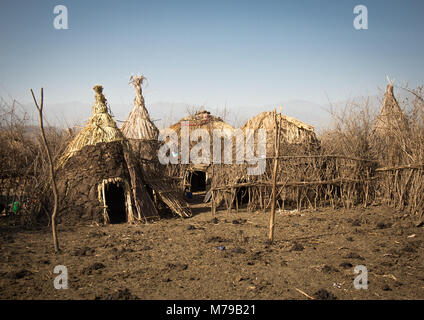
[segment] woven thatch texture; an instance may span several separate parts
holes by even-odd
[[[199,111],[193,115],[188,116],[183,118],[178,122],[167,128],[162,131],[164,133],[168,131],[175,131],[179,139],[185,139],[190,137],[183,137],[184,131],[188,130],[189,136],[195,129],[204,129],[209,133],[210,141],[210,153],[212,156],[213,148],[213,130],[224,130],[224,135],[227,130],[231,132],[235,129],[232,126],[223,121],[220,117],[216,117],[210,114],[210,112],[203,110],[204,111]],[[167,173],[170,177],[179,178],[180,180],[180,187],[184,188],[189,184],[186,180],[187,175],[187,171],[193,170],[208,171],[209,165],[203,164],[194,165],[193,163],[187,164],[181,164],[181,155],[178,155],[178,165],[173,165],[170,164],[166,166]],[[190,141],[190,148],[192,148],[197,142]],[[214,179],[211,175],[207,180],[208,185],[210,178]],[[184,125],[186,126],[184,130],[182,130]]]
[[[163,134],[168,131],[175,131],[180,139],[190,139],[193,131],[198,129],[202,129],[207,131],[209,135],[210,141],[210,151],[212,155],[213,143],[213,136],[214,130],[223,130],[225,136],[227,132],[231,133],[235,130],[233,127],[225,122],[219,117],[212,116],[209,111],[202,110],[204,111],[198,111],[196,114],[183,118],[178,122],[174,124],[168,128],[162,130]],[[190,148],[197,144],[197,141],[190,141]],[[181,136],[188,132],[189,137]],[[185,130],[181,129],[186,126]],[[203,168],[204,171],[207,168]]]
[[[157,168],[153,168],[153,165],[148,166],[146,165],[142,167],[144,167],[144,174],[147,185],[154,191],[157,196],[159,200],[163,202],[175,216],[179,216],[183,218],[191,217],[192,213],[190,208],[183,196],[183,193],[179,189],[175,183],[175,181],[163,172],[163,168],[161,170]]]
[[[157,140],[159,132],[158,128],[154,124],[151,120],[148,112],[145,106],[145,102],[142,93],[142,84],[145,79],[142,75],[140,76],[135,76],[130,78],[130,82],[134,85],[136,96],[134,100],[134,107],[129,116],[122,126],[122,131],[125,136],[130,139],[153,140]]]
[[[93,107],[93,116],[88,121],[85,127],[80,132],[71,142],[66,149],[58,164],[62,165],[76,152],[80,150],[85,146],[116,141],[124,141],[125,137],[124,136],[117,126],[116,123],[108,112],[107,101],[102,92],[104,87],[97,85],[93,88],[95,92],[95,103]]]
[[[189,121],[189,131],[197,129],[206,129],[209,133],[212,138],[212,133],[214,129],[222,129],[235,130],[232,126],[223,121],[220,117],[216,117],[210,114],[210,112],[204,110],[198,112],[194,115],[183,118],[178,122],[168,128],[175,131],[179,136],[181,132],[181,126],[182,122]]]
[[[314,127],[289,116],[281,115],[281,121],[283,132],[284,130],[285,135],[284,137],[290,142],[301,142],[307,136],[314,135]],[[275,130],[275,123],[274,119],[273,112],[263,112],[258,115],[248,120],[242,127],[243,130],[248,129],[260,129]],[[278,113],[276,117],[280,116]]]
[[[387,134],[392,131],[402,131],[407,129],[407,120],[405,115],[402,111],[397,100],[394,95],[393,90],[393,84],[391,81],[387,86],[383,101],[381,110],[380,114],[377,118],[375,124],[375,129],[377,133],[383,135]]]
[[[277,113],[277,121],[281,120],[281,133],[282,141],[288,144],[317,144],[317,139],[314,131],[314,127],[294,118]],[[248,120],[242,127],[243,133],[248,129],[258,130],[259,129],[266,129],[267,133],[267,156],[271,158],[274,154],[274,147],[275,123],[273,112],[263,112]],[[280,146],[283,147],[284,143]]]

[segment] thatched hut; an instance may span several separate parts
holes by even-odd
[[[158,213],[146,188],[141,168],[135,160],[129,143],[117,126],[108,111],[107,102],[102,92],[103,87],[98,85],[94,87],[95,93],[95,103],[93,107],[93,114],[86,125],[70,143],[60,159],[57,173],[61,207],[60,217],[62,221],[74,221],[89,220],[104,223],[116,223],[158,218]]]
[[[142,86],[145,76],[131,76],[130,81],[134,86],[136,95],[134,101],[134,107],[129,116],[122,126],[122,131],[124,135],[130,142],[139,162],[142,167],[145,180],[147,186],[154,196],[154,200],[156,204],[162,204],[174,214],[183,217],[187,217],[191,216],[191,211],[182,194],[172,178],[166,175],[158,160],[157,154],[160,146],[158,139],[159,130],[151,120],[147,111],[142,93]]]
[[[274,119],[274,112],[265,111],[249,119],[242,127],[243,132],[249,129],[257,131],[259,129],[265,129],[267,134],[267,157],[274,157],[274,140],[276,127],[275,126],[276,121],[280,121],[281,125],[281,139],[280,144],[281,148],[286,147],[289,145],[294,146],[313,146],[315,147],[319,144],[314,131],[314,127],[301,121],[289,116],[283,115],[279,113],[276,114],[277,119]]]
[[[376,119],[374,128],[376,133],[379,135],[384,136],[393,134],[397,132],[402,132],[406,130],[408,126],[407,119],[405,115],[401,109],[393,91],[393,81],[389,81],[384,96],[380,113]]]
[[[176,156],[178,164],[167,166],[171,175],[181,179],[181,186],[189,188],[193,192],[201,192],[206,191],[210,188],[211,179],[213,175],[212,170],[213,144],[214,130],[221,130],[225,137],[226,133],[231,133],[235,129],[219,117],[213,116],[209,111],[201,110],[192,115],[183,118],[178,122],[163,130],[163,132],[171,131],[176,133],[178,137],[180,148]],[[208,151],[207,155],[200,154],[199,158],[205,157],[205,162],[196,164],[191,161],[186,163],[182,157],[183,150],[183,140],[189,141],[189,150],[200,141],[191,141],[193,130],[201,129],[205,130],[209,138]]]
[[[229,166],[220,166],[214,169],[214,178],[212,186],[213,194],[213,208],[224,203],[229,211],[234,203],[237,208],[241,204],[247,204],[250,210],[260,207],[263,209],[268,207],[271,202],[271,188],[273,161],[274,161],[277,123],[280,127],[279,154],[279,182],[285,181],[294,177],[293,172],[303,172],[306,165],[299,160],[289,164],[283,157],[312,154],[319,150],[320,146],[314,131],[314,127],[294,118],[274,112],[262,112],[247,121],[241,128],[245,141],[245,152],[248,143],[253,142],[255,155],[257,162],[253,167],[257,166],[262,161],[262,170],[257,174],[248,173],[251,167],[247,158],[244,164],[235,163]],[[266,136],[264,141],[266,145],[259,146],[260,140],[260,130],[265,130]],[[280,187],[277,194],[282,197],[287,197]],[[248,158],[247,151],[245,157]]]
[[[138,76],[131,76],[130,81],[134,86],[136,95],[134,99],[134,107],[126,121],[122,125],[121,130],[126,138],[131,142],[134,151],[140,156],[145,157],[148,159],[152,159],[157,154],[158,140],[159,131],[155,124],[151,120],[148,112],[145,106],[145,102],[142,93],[142,85],[146,78],[142,75]]]
[[[380,113],[375,120],[373,133],[372,148],[376,154],[376,158],[384,165],[392,166],[404,163],[404,161],[408,161],[409,156],[404,160],[406,154],[410,154],[408,147],[410,137],[409,132],[408,119],[400,107],[393,91],[393,81],[387,79],[389,83],[386,88]]]

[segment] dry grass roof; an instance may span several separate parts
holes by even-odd
[[[275,130],[275,124],[273,112],[269,112],[265,111],[249,119],[242,127],[243,130],[248,129],[260,129]],[[314,127],[301,121],[291,117],[285,115],[281,115],[277,113],[277,116],[280,116],[281,118],[282,127],[295,127],[305,131],[314,132]]]
[[[129,116],[122,126],[121,130],[126,137],[130,139],[151,140],[157,140],[159,130],[151,120],[148,112],[145,106],[145,102],[142,93],[142,85],[145,77],[141,75],[139,76],[131,76],[130,81],[134,86],[136,94],[134,101],[134,107]]]
[[[407,120],[405,115],[401,109],[397,100],[394,95],[393,90],[393,83],[394,82],[390,81],[386,88],[386,91],[383,100],[381,111],[375,122],[375,130],[383,134],[388,131],[392,131],[405,130],[407,127]]]
[[[279,117],[281,121],[282,134],[282,138],[291,143],[296,143],[311,142],[316,140],[316,138],[313,126],[291,117],[277,113],[277,121]],[[242,130],[252,129],[256,130],[261,129],[267,129],[267,138],[270,139],[270,142],[274,142],[272,137],[275,135],[269,133],[276,131],[275,130],[275,126],[274,113],[265,111],[251,118],[242,126]]]
[[[211,115],[209,111],[203,110],[197,112],[193,115],[188,116],[183,118],[178,122],[172,125],[166,129],[171,129],[180,134],[182,122],[188,121],[188,124],[191,131],[195,129],[205,129],[211,132],[215,129],[225,129],[234,130],[234,128],[229,124],[225,122],[219,117]]]
[[[96,85],[94,88],[95,94],[95,102],[93,108],[93,114],[85,126],[69,144],[59,162],[60,164],[64,164],[73,154],[88,145],[95,145],[101,143],[106,143],[116,141],[122,141],[126,140],[124,136],[117,126],[111,115],[108,113],[107,101],[102,92],[104,88],[100,85]]]

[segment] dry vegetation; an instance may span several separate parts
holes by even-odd
[[[423,177],[424,151],[424,130],[423,125],[424,103],[424,90],[422,86],[415,89],[406,89],[412,93],[412,98],[399,102],[404,113],[403,126],[387,126],[383,135],[374,130],[378,114],[367,103],[359,105],[351,102],[344,110],[332,113],[334,121],[333,126],[319,135],[320,146],[312,148],[307,145],[300,145],[281,144],[277,177],[277,203],[278,207],[314,208],[326,206],[339,207],[367,206],[371,204],[384,204],[400,209],[406,209],[412,214],[421,215],[424,209],[424,181]],[[29,120],[25,113],[16,111],[16,103],[8,104],[3,101],[0,110],[1,121],[0,126],[1,191],[3,204],[16,200],[22,203],[21,220],[26,223],[34,223],[37,217],[45,217],[51,204],[48,182],[48,165],[40,141],[39,133],[29,125]],[[216,178],[212,185],[215,200],[226,206],[227,210],[238,207],[241,198],[248,198],[248,210],[265,209],[270,208],[271,170],[259,177],[249,177],[245,174],[246,166],[237,167],[222,165],[213,169],[213,174]],[[65,131],[50,127],[45,131],[56,163],[70,137]],[[267,168],[272,168],[273,157],[268,155]]]
[[[26,227],[34,226],[39,218],[48,218],[48,209],[52,204],[49,186],[49,165],[38,127],[32,125],[28,116],[18,102],[14,101],[10,104],[3,100],[0,109],[0,188],[1,211],[9,212],[8,205],[12,202],[18,201],[20,205],[18,217],[10,216],[12,223],[19,223]],[[56,161],[65,148],[69,136],[65,131],[49,126],[46,130],[46,137],[51,149],[54,161]]]
[[[411,90],[413,98],[399,102],[404,112],[401,122],[382,120],[384,135],[374,129],[379,114],[366,104],[349,104],[344,110],[333,113],[334,125],[317,136],[319,143],[280,144],[277,171],[277,207],[297,211],[278,211],[274,243],[265,242],[269,215],[263,214],[271,205],[273,155],[268,153],[266,173],[260,176],[246,176],[246,166],[221,165],[212,167],[212,214],[198,214],[209,210],[209,205],[192,202],[193,216],[189,219],[163,219],[155,223],[107,225],[103,227],[59,225],[62,244],[62,254],[53,254],[46,244],[46,228],[36,232],[22,228],[48,224],[53,203],[49,183],[49,167],[38,129],[30,126],[29,118],[17,109],[16,103],[0,105],[0,188],[2,205],[17,200],[22,204],[19,215],[2,216],[2,255],[4,263],[0,264],[0,289],[5,299],[299,299],[377,299],[423,298],[422,233],[415,225],[416,219],[422,216],[424,208],[424,87]],[[66,131],[48,127],[46,133],[56,166],[72,138]],[[361,263],[370,268],[370,290],[355,290],[352,285],[352,267]],[[69,290],[54,290],[51,280],[53,265],[67,265],[70,273]],[[146,179],[152,188],[166,194],[169,181],[150,173],[158,170],[146,169],[152,160],[139,159],[144,165]],[[219,203],[228,211],[235,208],[237,212],[224,212],[217,207]],[[243,200],[248,207],[238,212]],[[188,167],[172,168],[183,172]],[[95,126],[95,117],[87,124]],[[73,211],[77,211],[75,202],[71,202]],[[176,205],[162,200],[171,207]]]
[[[334,114],[335,125],[333,129],[326,132],[320,138],[325,153],[342,155],[347,157],[364,159],[355,161],[356,165],[350,171],[357,171],[356,177],[362,176],[364,182],[357,185],[356,189],[363,189],[362,205],[366,205],[372,202],[383,203],[401,209],[407,209],[413,214],[422,214],[424,210],[424,188],[423,171],[424,159],[423,155],[424,149],[424,95],[423,86],[412,90],[414,98],[400,102],[402,113],[394,111],[389,115],[384,114],[384,110],[380,115],[374,114],[368,105],[360,106],[353,104],[341,112]],[[397,101],[386,101],[391,105]],[[357,197],[354,202],[358,203]],[[366,183],[368,179],[370,183]]]
[[[383,102],[383,111],[391,108],[395,110],[388,115],[384,112],[378,115],[366,102],[360,105],[352,102],[343,109],[332,113],[334,122],[331,128],[322,132],[318,138],[320,146],[316,147],[306,144],[293,144],[281,143],[279,151],[277,181],[277,204],[281,209],[290,206],[298,209],[323,207],[328,206],[350,208],[356,206],[367,206],[371,204],[385,204],[421,217],[424,210],[424,190],[423,167],[424,135],[423,118],[424,110],[423,87],[411,90],[414,98],[400,102],[402,107],[391,107],[397,103],[389,86]],[[212,184],[216,206],[223,204],[229,212],[234,207],[238,209],[241,192],[247,200],[249,210],[265,210],[271,207],[272,169],[273,155],[267,152],[267,170],[263,176],[247,176],[246,167],[218,166],[214,169],[215,178]]]

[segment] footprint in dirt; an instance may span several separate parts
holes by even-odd
[[[183,271],[188,269],[188,264],[178,263],[167,263],[164,269],[165,270],[172,271],[170,270],[179,271]]]
[[[210,237],[206,239],[206,243],[216,242],[220,243],[225,242],[230,242],[230,240],[222,238],[223,237],[217,236],[214,236]]]
[[[103,272],[101,270],[105,268],[106,266],[102,263],[97,262],[89,266],[82,269],[81,274],[85,274],[90,275],[94,273],[94,272],[99,273]]]
[[[325,289],[319,289],[319,290],[315,292],[313,296],[315,299],[322,300],[337,300],[337,297],[333,294]]]
[[[361,226],[361,222],[360,219],[356,219],[351,222],[351,226]]]
[[[292,248],[288,251],[302,251],[304,250],[304,246],[302,244],[295,242],[294,241]]]
[[[353,259],[362,260],[360,261],[366,260],[363,257],[356,253],[350,252],[352,253],[350,253],[343,258],[348,259]]]
[[[248,220],[244,219],[239,218],[239,219],[234,220],[233,219],[232,224],[237,225],[241,225],[247,222],[247,221]]]
[[[76,256],[93,256],[95,252],[95,248],[83,247],[82,248],[78,248],[74,249],[71,255]]]
[[[412,245],[410,244],[408,244],[402,248],[402,251],[406,253],[415,253],[417,252],[416,248]]]
[[[380,222],[378,223],[377,223],[376,227],[379,229],[386,229],[391,227],[392,225],[392,223],[388,223]]]
[[[8,278],[16,280],[17,279],[28,278],[32,276],[33,274],[34,273],[30,271],[25,269],[21,269],[21,270],[13,272],[11,272],[7,274]]]
[[[339,272],[340,271],[336,268],[332,266],[324,265],[321,270],[322,272],[327,273]]]
[[[246,252],[246,250],[242,248],[236,247],[238,248],[233,248],[229,250],[230,252],[234,253],[245,254]]]
[[[108,235],[107,234],[106,232],[97,231],[93,231],[88,234],[88,236],[91,238],[101,238]]]
[[[141,299],[137,296],[131,293],[131,291],[127,288],[125,289],[119,289],[116,291],[112,293],[109,293],[103,296],[95,296],[95,300],[137,300]]]
[[[354,266],[350,263],[348,262],[344,262],[340,264],[340,268],[341,267],[344,269],[348,269],[353,267]]]

